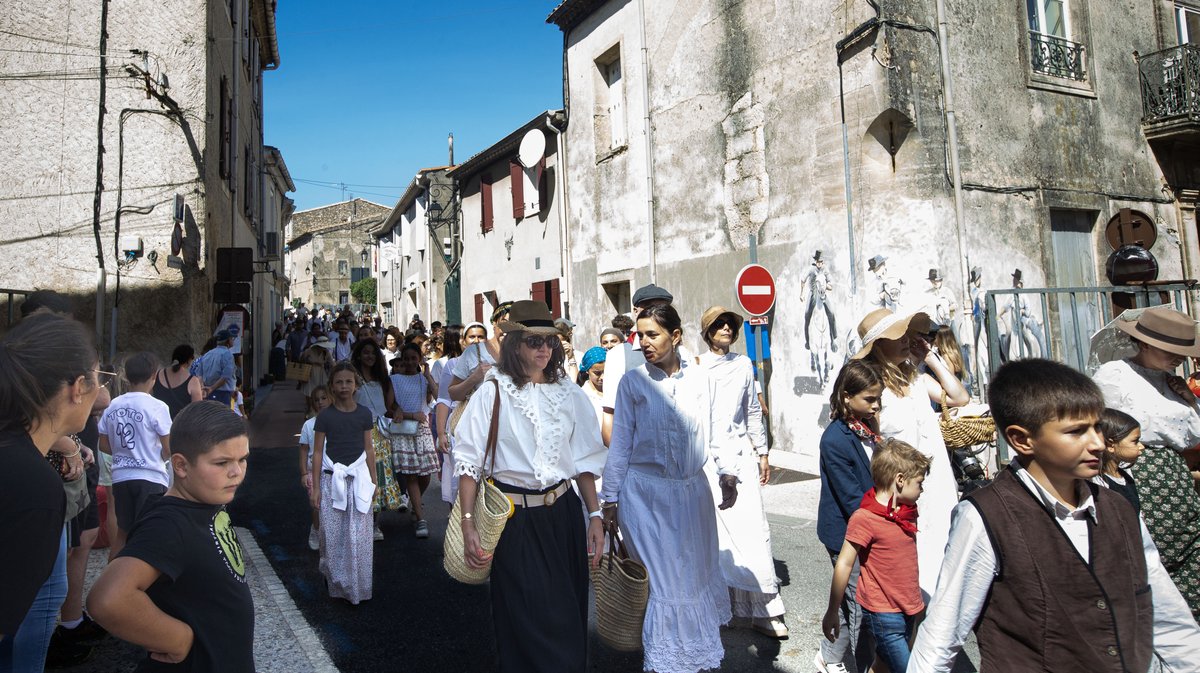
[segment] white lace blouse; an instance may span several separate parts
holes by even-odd
[[[523,488],[541,490],[585,472],[601,475],[607,455],[592,404],[579,387],[564,379],[554,384],[527,384],[521,388],[516,387],[510,377],[492,369],[468,402],[455,432],[453,451],[456,476],[468,475],[478,480],[486,473],[492,474],[497,481]],[[494,474],[484,460],[495,397],[494,380],[500,383],[500,404],[498,437]]]
[[[1179,451],[1200,445],[1200,412],[1196,405],[1186,403],[1167,386],[1168,373],[1142,367],[1128,360],[1116,360],[1103,363],[1092,377],[1103,393],[1107,406],[1123,411],[1134,417],[1140,424],[1142,443],[1149,446],[1170,448]]]

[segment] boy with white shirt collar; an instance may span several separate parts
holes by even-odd
[[[908,672],[949,671],[970,629],[976,630],[982,658],[981,669],[996,673],[1040,671],[1147,671],[1155,653],[1171,671],[1199,671],[1200,632],[1185,602],[1162,566],[1146,528],[1126,500],[1089,482],[1099,472],[1104,443],[1096,427],[1105,404],[1098,387],[1086,376],[1060,363],[1033,359],[1008,363],[996,373],[988,392],[995,423],[1017,455],[992,484],[973,493],[956,507],[936,593],[915,642]]]

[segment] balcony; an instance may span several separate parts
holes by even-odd
[[[1087,77],[1084,59],[1085,49],[1084,45],[1059,37],[1030,30],[1030,59],[1033,71],[1038,74],[1080,82],[1086,81]]]
[[[1143,106],[1142,126],[1147,139],[1200,140],[1200,45],[1185,44],[1149,54],[1137,56]]]

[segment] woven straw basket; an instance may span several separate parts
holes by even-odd
[[[602,642],[616,650],[626,652],[639,651],[642,647],[642,632],[649,594],[648,572],[640,562],[630,559],[615,535],[610,535],[610,552],[602,555],[598,567],[590,569],[591,580],[594,587],[597,629]]]
[[[996,426],[993,416],[951,416],[947,402],[947,396],[943,392],[942,401],[942,410],[939,420],[939,424],[946,447],[952,450],[994,441],[996,437]]]
[[[474,515],[475,527],[479,534],[483,551],[490,554],[495,550],[508,518],[513,514],[514,505],[490,480],[480,482]],[[471,568],[466,564],[464,556],[464,546],[461,522],[462,512],[460,503],[456,499],[451,513],[444,542],[444,566],[449,575],[458,581],[468,584],[480,584],[486,581],[490,573],[491,566],[490,561],[486,567],[478,570]]]

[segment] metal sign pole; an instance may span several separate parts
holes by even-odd
[[[750,333],[748,337],[754,341],[754,361],[757,381],[759,390],[763,396],[763,399],[769,403],[769,397],[766,389],[764,372],[762,361],[767,339],[764,325],[755,326],[750,324],[747,328]],[[757,235],[752,233],[749,237],[749,255],[751,264],[758,264],[757,243]]]

